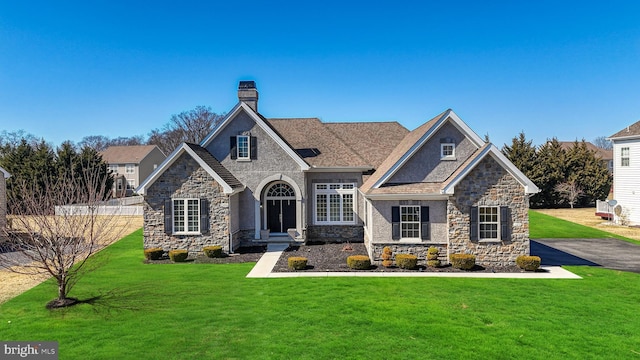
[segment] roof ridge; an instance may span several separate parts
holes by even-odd
[[[343,139],[334,131],[329,127],[325,125],[327,125],[327,123],[323,123],[321,122],[324,128],[336,137],[337,140],[350,150],[357,156],[358,156],[360,160],[362,160],[363,164],[366,164],[367,160],[357,151],[352,147],[343,141]],[[367,164],[368,165],[374,166],[373,165],[373,164]]]

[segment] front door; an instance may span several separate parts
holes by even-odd
[[[285,183],[279,182],[273,184],[267,191],[265,198],[266,204],[266,225],[271,233],[280,234],[285,234],[289,228],[296,228],[296,204],[295,193],[291,187]]]

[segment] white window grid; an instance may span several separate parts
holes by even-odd
[[[250,137],[245,135],[238,135],[237,138],[237,159],[243,160],[247,160],[250,159]]]
[[[125,167],[125,173],[128,174],[133,174],[135,171],[135,164],[126,164]]]
[[[355,203],[355,191],[356,187],[354,183],[317,183],[314,187],[314,196],[315,204],[314,219],[316,224],[355,224],[355,213],[354,209]]]
[[[499,219],[499,207],[479,207],[478,213],[479,240],[492,240],[499,239],[499,230],[500,226]]]
[[[196,234],[200,233],[200,203],[199,199],[173,199],[173,232],[177,234]]]
[[[420,218],[420,206],[400,206],[400,218],[401,234],[401,238],[418,239],[420,238],[420,225],[421,227]]]
[[[626,167],[630,166],[630,148],[628,147],[622,147],[621,150],[621,165],[622,167]]]
[[[455,158],[455,144],[453,143],[445,143],[441,144],[441,158]]]

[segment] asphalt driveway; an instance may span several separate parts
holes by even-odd
[[[531,240],[531,255],[535,255],[541,258],[542,265],[576,265],[599,266],[610,269],[640,273],[640,246],[620,240],[614,239],[583,239],[539,239]]]

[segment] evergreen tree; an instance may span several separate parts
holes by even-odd
[[[531,197],[531,207],[556,208],[561,202],[560,198],[555,190],[556,185],[565,181],[565,152],[556,138],[554,138],[538,148],[535,164],[532,170],[530,179],[540,188],[541,192]]]
[[[505,144],[502,149],[502,153],[521,171],[528,177],[531,177],[533,168],[535,167],[536,159],[536,148],[532,144],[532,140],[527,141],[524,132],[521,132],[518,137],[513,137],[511,147]]]
[[[565,179],[569,182],[575,182],[578,187],[583,190],[584,194],[579,201],[579,205],[587,206],[588,205],[594,205],[596,200],[606,199],[610,189],[611,183],[611,177],[608,171],[596,153],[596,152],[587,148],[585,140],[580,142],[576,141],[570,149],[566,153],[566,158]]]

